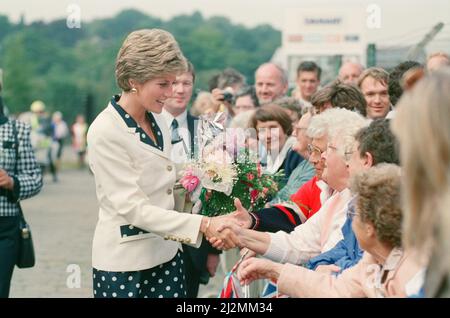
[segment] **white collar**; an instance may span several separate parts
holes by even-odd
[[[281,166],[283,163],[286,157],[287,153],[296,142],[296,138],[291,136],[289,136],[285,142],[285,143],[282,148],[277,157],[273,159],[270,155],[270,153],[267,157],[267,163],[266,174],[275,174]]]
[[[174,119],[176,119],[180,128],[186,125],[187,119],[187,109],[185,109],[183,113],[182,113],[176,117],[175,117],[171,114],[164,108],[163,109],[161,113],[168,127],[170,128]]]

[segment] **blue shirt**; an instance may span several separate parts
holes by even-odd
[[[352,229],[352,219],[348,217],[342,228],[342,232],[344,238],[335,245],[335,247],[330,250],[315,257],[310,259],[306,266],[308,268],[314,270],[320,265],[329,265],[333,264],[341,268],[341,272],[346,269],[351,267],[357,264],[362,257],[364,251],[360,248],[355,235]]]

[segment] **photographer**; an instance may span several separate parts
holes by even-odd
[[[245,77],[240,73],[236,70],[232,68],[228,68],[218,75],[217,80],[217,87],[211,90],[213,101],[216,107],[216,112],[227,112],[229,115],[229,117],[234,117],[235,114],[232,107],[233,102],[236,92],[240,91],[243,86],[245,86]]]

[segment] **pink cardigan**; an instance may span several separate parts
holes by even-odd
[[[290,264],[285,264],[278,280],[278,284],[279,292],[294,297],[406,297],[405,287],[422,269],[416,262],[416,257],[399,249],[396,248],[392,250],[383,266],[377,263],[369,253],[365,252],[359,263],[352,267],[344,271],[338,276],[312,271],[303,267]]]

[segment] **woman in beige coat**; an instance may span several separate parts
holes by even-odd
[[[117,82],[122,91],[120,95],[114,96],[108,105],[97,117],[90,127],[87,136],[89,148],[89,164],[95,178],[97,196],[99,203],[99,217],[94,236],[92,253],[94,297],[112,297],[140,298],[151,297],[169,298],[186,297],[186,287],[181,243],[196,247],[200,246],[203,234],[210,235],[216,232],[218,220],[199,215],[179,213],[174,210],[174,197],[173,190],[176,179],[176,170],[171,158],[171,145],[168,127],[159,115],[167,98],[172,97],[172,86],[178,74],[186,71],[186,61],[177,43],[171,34],[162,30],[152,29],[132,32],[126,39],[117,56],[115,73]],[[234,243],[227,247],[235,247]]]

